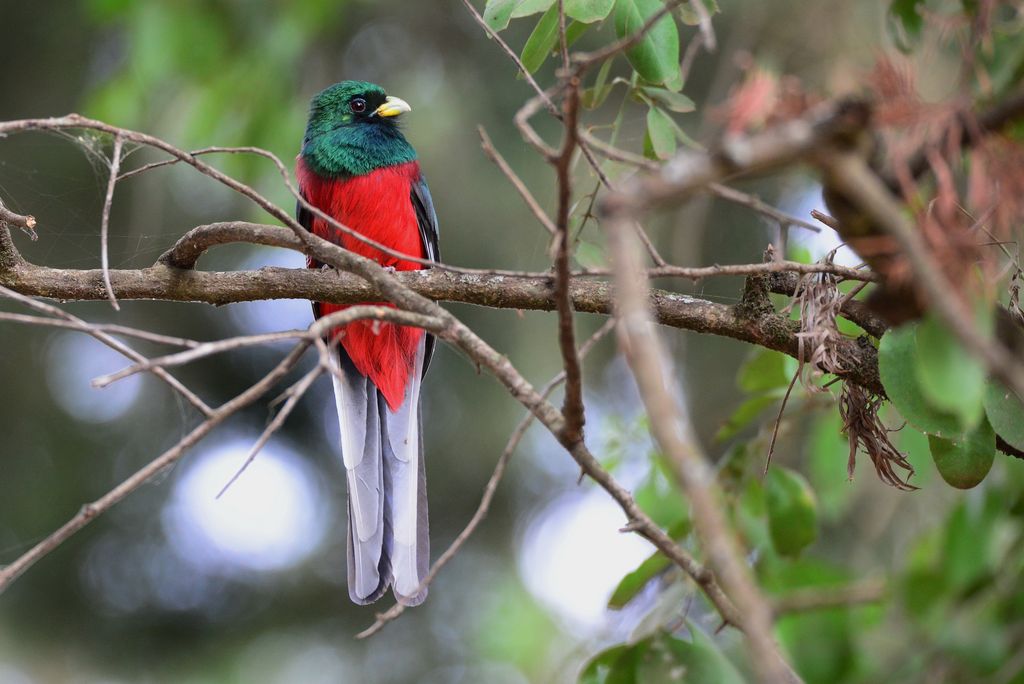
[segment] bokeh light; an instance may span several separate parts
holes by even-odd
[[[604,622],[608,598],[619,580],[652,552],[652,546],[635,535],[620,532],[626,521],[620,508],[603,491],[591,490],[584,493],[571,492],[558,497],[531,521],[522,540],[518,566],[528,589],[545,604],[580,632],[597,632]]]
[[[139,397],[142,386],[141,376],[135,375],[118,381],[104,388],[95,388],[90,384],[94,378],[120,370],[131,363],[128,359],[95,339],[79,333],[62,332],[54,334],[47,347],[46,380],[51,396],[69,415],[80,421],[91,423],[106,423],[122,417],[131,409]]]
[[[324,536],[331,513],[321,489],[308,465],[295,453],[273,439],[219,499],[217,494],[242,465],[255,436],[248,439],[238,437],[207,449],[191,461],[175,484],[171,500],[163,516],[164,528],[173,549],[189,563],[206,572],[275,571],[294,566],[305,560],[317,547]]]

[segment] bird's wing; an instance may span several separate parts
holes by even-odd
[[[419,231],[425,254],[427,258],[433,261],[440,261],[439,240],[439,228],[438,221],[429,189],[424,178],[422,174],[412,185],[411,197],[418,223]],[[435,342],[433,335],[426,334],[426,342],[423,366],[423,374],[427,370],[434,350]]]

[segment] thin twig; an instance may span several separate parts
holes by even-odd
[[[803,228],[819,234],[822,228],[809,222],[775,208],[755,196],[718,183],[711,183],[706,187],[715,195],[730,202],[747,207],[781,224]]]
[[[558,35],[562,64],[562,68],[567,75],[570,67],[570,58],[568,48],[566,30],[566,16],[564,4],[564,0],[557,0],[558,16]]]
[[[439,330],[437,319],[412,312],[376,305],[356,305],[334,312],[318,319],[305,330],[284,331],[246,336],[239,336],[201,344],[185,351],[150,359],[146,359],[113,373],[98,377],[91,382],[95,387],[103,387],[124,378],[143,371],[182,365],[213,355],[248,347],[287,340],[302,339],[313,341],[320,338],[333,328],[361,320],[373,320],[423,328],[435,332]]]
[[[839,587],[804,589],[791,591],[773,600],[773,613],[779,617],[792,614],[846,607],[862,604],[880,602],[885,596],[887,591],[886,584],[883,580],[876,579],[863,581]]]
[[[190,348],[194,348],[203,344],[195,340],[164,335],[148,331],[115,324],[89,323],[7,312],[0,312],[0,320],[24,324],[58,328],[90,333],[98,331],[118,335],[122,335],[160,344]]]
[[[517,53],[503,40],[499,34],[490,27],[469,0],[461,0],[474,19],[484,30],[491,39],[495,41],[515,64],[526,81],[534,90],[544,103],[546,107],[553,116],[560,119],[561,115],[557,107],[546,92],[542,89],[522,62]]]
[[[111,285],[109,271],[109,249],[108,240],[110,216],[114,191],[121,162],[121,156],[123,144],[123,137],[115,135],[110,167],[110,175],[106,191],[102,212],[100,235],[101,245],[101,266],[103,273],[103,279],[104,287],[111,304],[115,311],[119,311],[120,307]]]
[[[213,154],[252,154],[265,157],[268,151],[252,146],[227,147],[221,146],[213,146],[190,151],[188,153],[192,157]],[[141,175],[149,171],[166,166],[175,165],[183,160],[178,159],[168,159],[147,164],[123,173],[119,176],[118,180],[122,181],[138,175]]]
[[[563,366],[567,377],[565,395],[562,410],[565,420],[566,440],[571,442],[582,440],[585,418],[582,394],[582,374],[576,348],[572,304],[569,289],[570,276],[569,259],[570,247],[569,224],[572,196],[571,161],[577,145],[577,121],[579,101],[579,78],[570,79],[569,93],[564,102],[565,133],[561,151],[555,165],[558,190],[558,208],[556,220],[555,255],[554,269],[555,273],[554,294],[558,317],[558,336]]]
[[[0,569],[0,593],[7,589],[12,582],[38,561],[59,547],[62,543],[176,461],[197,443],[222,422],[259,398],[291,370],[301,357],[309,343],[303,340],[269,373],[258,382],[220,407],[170,449],[137,471],[96,501],[83,505],[80,511],[59,528],[14,561]]]
[[[797,380],[800,376],[799,368],[794,374],[788,386],[780,406],[774,425],[763,472],[765,475],[768,472],[774,452],[784,411]]]
[[[27,232],[33,240],[37,239],[34,229],[37,224],[35,217],[31,215],[20,215],[13,212],[6,208],[2,202],[0,202],[0,226],[11,225],[18,227]]]
[[[604,207],[607,212],[648,210],[659,205],[679,204],[710,183],[721,182],[742,175],[754,175],[783,167],[806,159],[830,142],[844,140],[864,129],[870,119],[871,107],[865,102],[854,99],[822,104],[802,118],[790,120],[758,133],[725,137],[712,151],[683,151],[662,165],[656,172],[637,175],[605,198]]]
[[[688,0],[669,0],[646,20],[640,28],[632,34],[593,52],[583,53],[577,53],[573,55],[573,62],[580,72],[602,62],[606,59],[636,46],[656,24],[668,15],[677,7]]]
[[[709,52],[714,52],[716,49],[716,39],[710,15],[705,5],[703,0],[690,0],[690,4],[699,20],[699,24],[700,34],[706,47]]]
[[[91,325],[79,318],[59,308],[36,300],[0,285],[0,295],[21,303],[37,311],[69,321],[107,346],[134,361],[144,361],[144,357],[133,349],[105,332]],[[194,393],[169,373],[161,368],[153,368],[152,372],[176,391],[207,417],[213,415],[213,410]]]
[[[306,374],[298,381],[286,390],[287,401],[268,424],[250,450],[239,468],[224,485],[215,498],[219,499],[238,479],[250,465],[275,432],[281,427],[294,408],[312,384],[324,372],[323,364],[318,364],[315,368]]]
[[[437,560],[416,590],[412,595],[417,595],[432,582],[443,567],[458,553],[486,516],[498,486],[516,449],[535,419],[534,414],[527,412],[516,426],[498,460],[494,470],[486,485],[479,505],[469,522],[452,543]],[[359,639],[368,638],[380,631],[387,623],[399,617],[408,607],[404,604],[396,602],[392,607],[376,616],[375,623],[355,636]],[[609,320],[579,347],[579,355],[581,359],[585,358],[592,348],[614,328],[614,321]],[[566,375],[564,369],[539,390],[541,397],[548,397],[555,388],[565,380]]]
[[[550,234],[554,235],[557,231],[554,224],[523,182],[494,146],[492,141],[482,126],[478,126],[478,133],[481,139],[481,146],[486,156],[494,162],[520,195],[536,218]]]
[[[841,225],[837,219],[825,213],[815,209],[810,212],[811,216],[820,222],[831,228],[837,232],[841,230]]]

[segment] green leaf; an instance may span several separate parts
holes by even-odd
[[[483,14],[484,20],[494,31],[500,31],[508,26],[510,19],[523,17],[542,12],[547,10],[555,0],[487,0]]]
[[[981,50],[980,56],[989,84],[988,89],[993,99],[997,99],[1021,82],[1024,71],[1024,42],[1017,31],[1001,31],[997,30],[992,33],[991,39],[992,46],[991,50]]]
[[[621,645],[615,646],[600,653],[587,664],[582,672],[579,680],[580,684],[633,684],[637,682],[636,675],[637,664],[647,651],[649,646],[649,639],[630,645]]]
[[[678,82],[681,87],[681,73],[679,67],[679,40],[678,29],[671,15],[667,15],[657,22],[636,46],[626,52],[627,58],[638,74],[647,82],[656,85]],[[615,8],[615,24],[617,35],[621,38],[630,36],[642,28],[648,18],[664,6],[660,0],[617,0]]]
[[[512,12],[520,0],[488,0],[483,11],[483,17],[486,24],[495,31],[500,31],[506,28],[511,18]]]
[[[664,474],[657,468],[652,468],[645,481],[635,492],[635,498],[637,503],[652,519],[661,528],[673,528],[689,522],[689,508],[686,500],[674,484],[670,483]]]
[[[565,0],[564,5],[566,15],[578,21],[585,23],[591,23],[605,19],[610,14],[616,0]]]
[[[521,56],[524,68],[530,73],[536,72],[552,52],[558,40],[558,13],[557,6],[552,6],[543,15],[527,40]]]
[[[657,633],[632,645],[619,645],[606,650],[594,657],[585,667],[579,679],[580,684],[650,684],[674,681],[693,684],[743,684],[743,678],[717,647],[715,643],[698,628],[688,623],[692,637],[689,642],[662,632]]]
[[[923,27],[923,17],[917,10],[918,5],[922,3],[922,0],[894,0],[890,5],[886,23],[889,34],[899,50],[906,53],[911,51],[919,38]]]
[[[589,25],[578,21],[570,21],[566,28],[566,43],[567,47],[571,47],[586,31],[589,27]]]
[[[694,150],[703,151],[704,147],[692,138],[673,120],[672,121],[677,139],[680,143]]]
[[[882,383],[890,400],[905,420],[923,432],[948,437],[959,435],[963,431],[956,415],[932,407],[925,399],[917,377],[915,356],[916,352],[916,323],[886,331],[879,344],[879,370]]]
[[[774,389],[788,387],[796,368],[796,361],[790,357],[777,351],[765,349],[757,349],[746,359],[740,368],[737,380],[739,388],[748,393],[752,393]]]
[[[643,86],[640,90],[650,98],[660,104],[673,111],[683,113],[695,111],[695,103],[688,97],[682,94],[663,88],[648,86]]]
[[[660,159],[668,159],[675,153],[677,145],[673,124],[670,116],[659,108],[649,107],[646,120],[647,126],[647,132],[651,142],[652,149],[656,157]]]
[[[520,18],[543,12],[549,9],[555,4],[556,0],[518,0],[515,8],[512,13],[512,18]]]
[[[818,413],[807,437],[805,451],[809,452],[807,465],[810,479],[819,501],[822,518],[831,522],[840,519],[848,509],[854,489],[853,484],[849,481],[845,467],[849,453],[849,441],[841,432],[842,424],[837,410]],[[914,431],[909,428],[901,432],[901,436]]]
[[[577,245],[574,255],[576,261],[582,268],[598,268],[607,266],[604,249],[601,246],[592,242],[584,240],[580,240]]]
[[[983,402],[988,420],[995,432],[1009,444],[1017,449],[1024,450],[1024,404],[1017,396],[998,381],[992,380],[987,384]]]
[[[975,427],[983,414],[982,400],[984,393],[986,374],[983,363],[966,351],[952,332],[930,314],[918,325],[916,333],[916,372],[925,400],[934,408],[957,416],[964,429]],[[976,311],[977,324],[980,331],[986,332],[990,326],[986,321],[987,306],[979,306]]]
[[[608,609],[621,609],[630,601],[653,579],[671,565],[671,560],[659,552],[656,552],[643,561],[635,570],[627,574],[617,585],[608,601]]]
[[[691,26],[697,26],[700,22],[700,16],[693,8],[691,4],[685,3],[678,8],[678,12],[681,20],[684,24]],[[707,10],[709,16],[713,16],[721,11],[717,0],[700,0]]]
[[[780,400],[784,394],[784,390],[777,390],[758,395],[745,400],[718,430],[714,437],[715,441],[722,442],[730,439],[745,428],[767,408]]]
[[[962,500],[945,523],[941,562],[942,570],[949,585],[958,588],[965,588],[993,570],[997,562],[994,552],[997,542],[998,518],[1004,506],[998,497],[988,496],[982,502],[966,499]]]
[[[944,480],[952,486],[961,489],[970,489],[982,482],[993,465],[996,446],[995,434],[987,419],[983,418],[976,428],[970,431],[966,435],[949,440],[934,436],[929,436],[929,446],[937,469]]]
[[[658,159],[654,151],[649,132],[645,127],[643,146],[643,156],[648,159],[654,160]]]
[[[776,634],[792,664],[806,682],[850,682],[868,679],[855,676],[860,653],[854,632],[859,636],[870,629],[864,607],[846,606],[780,616],[776,629]],[[815,558],[804,558],[796,560],[766,562],[762,570],[763,586],[774,595],[783,597],[796,591],[809,590],[825,595],[833,589],[839,590],[851,580],[848,570]]]
[[[652,654],[660,644],[675,658],[647,658],[638,669],[638,682],[666,682],[677,681],[695,684],[713,683],[718,684],[743,684],[745,680],[712,640],[701,629],[688,622],[692,640],[686,641],[663,634],[651,647]],[[680,667],[685,668],[681,677],[678,675]]]
[[[621,609],[640,593],[647,584],[672,565],[670,559],[657,550],[647,558],[634,570],[623,577],[614,590],[607,604],[609,609]],[[673,540],[682,540],[688,535],[692,527],[690,521],[686,520],[669,529],[668,534]]]
[[[607,680],[608,672],[617,662],[622,657],[626,654],[631,647],[624,644],[612,647],[598,654],[587,663],[582,672],[579,679],[579,684],[604,684]]]
[[[817,538],[816,502],[810,486],[803,476],[782,466],[773,466],[766,476],[765,491],[770,536],[774,547],[781,556],[796,556]]]
[[[581,95],[581,104],[588,109],[594,109],[602,105],[613,89],[614,84],[608,82],[608,77],[615,58],[609,58],[602,65],[597,75],[594,85],[590,88],[583,91]]]
[[[511,663],[527,672],[539,655],[549,651],[555,627],[551,617],[540,604],[527,598],[525,588],[511,575],[498,573],[494,578],[493,590],[474,607],[484,624],[493,625],[493,629],[475,630],[466,635],[466,646],[487,659]]]

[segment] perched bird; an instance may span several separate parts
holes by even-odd
[[[360,321],[333,330],[338,341],[338,372],[332,374],[341,435],[342,456],[347,473],[348,505],[348,583],[351,600],[361,605],[375,602],[391,587],[399,603],[416,606],[425,599],[427,590],[416,591],[427,571],[429,562],[428,524],[420,404],[420,383],[434,348],[434,338],[420,329],[373,321]],[[396,117],[411,110],[407,103],[371,83],[345,80],[314,95],[297,168],[300,192],[306,201],[338,222],[402,255],[438,261],[438,223],[428,188],[421,173],[415,152],[398,127]],[[299,204],[298,220],[308,231],[399,271],[422,269],[423,265],[389,254],[338,230]],[[314,314],[317,318],[347,307],[315,301]],[[323,267],[311,259],[310,268]]]

